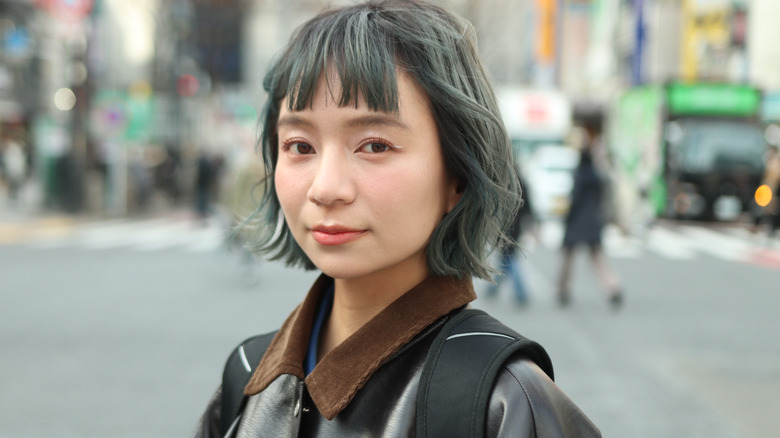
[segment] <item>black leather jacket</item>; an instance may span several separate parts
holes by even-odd
[[[257,393],[250,396],[239,424],[228,436],[241,438],[274,437],[415,437],[416,399],[422,369],[430,346],[441,327],[441,319],[437,319],[380,364],[353,396],[330,420],[321,414],[309,393],[308,381],[292,373],[275,374],[270,383]],[[583,413],[536,364],[523,359],[510,357],[498,373],[489,402],[486,429],[487,437],[601,437],[600,432]],[[219,389],[208,406],[194,436],[198,438],[219,437],[220,395]],[[341,367],[351,367],[350,361],[341,361]]]
[[[250,397],[238,428],[228,436],[241,438],[272,437],[415,437],[415,400],[422,368],[433,334],[427,334],[422,341],[403,351],[376,372],[348,406],[331,421],[324,419],[313,404],[302,380],[292,375],[281,375],[261,393]],[[599,431],[569,398],[531,361],[510,359],[498,375],[489,404],[488,422],[486,432],[487,437],[601,437]],[[206,411],[195,435],[199,438],[220,437],[218,430],[220,408],[218,391]]]

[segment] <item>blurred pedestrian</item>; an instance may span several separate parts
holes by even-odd
[[[522,342],[519,335],[497,335],[509,329],[490,317],[466,308],[476,297],[471,277],[489,278],[488,254],[499,240],[518,203],[510,147],[493,92],[478,56],[474,30],[467,22],[430,3],[417,0],[376,1],[324,12],[299,27],[262,82],[269,95],[264,112],[261,146],[270,181],[260,210],[259,250],[289,265],[323,271],[304,299],[260,353],[262,359],[248,361],[255,349],[240,346],[225,367],[246,374],[249,384],[238,388],[240,417],[230,409],[234,386],[223,385],[209,404],[196,433],[197,437],[318,436],[414,436],[418,427],[432,427],[432,436],[458,436],[440,431],[461,420],[489,436],[598,437],[599,431],[550,378],[553,369],[539,344]],[[483,375],[481,368],[470,373],[474,349],[425,359],[439,348],[472,346],[479,350],[517,340],[534,352],[502,356],[497,361],[476,408],[470,402],[456,410],[447,402],[470,379]],[[424,382],[422,368],[432,365],[465,369],[464,373],[441,374],[443,387]],[[474,325],[454,342],[441,336],[470,315]],[[428,404],[433,396],[440,401],[434,407]]]
[[[219,155],[203,152],[200,156],[197,162],[195,192],[195,208],[197,215],[200,220],[204,221],[214,213],[214,205],[217,194],[222,161]]]
[[[587,247],[592,265],[608,296],[608,301],[613,308],[619,308],[623,302],[623,295],[619,279],[611,268],[603,251],[602,232],[605,222],[604,214],[605,184],[594,163],[594,150],[598,144],[598,129],[594,126],[588,124],[585,128],[585,136],[578,166],[575,170],[570,207],[565,219],[565,226],[562,250],[562,259],[558,281],[557,299],[561,306],[566,306],[570,303],[571,295],[570,287],[575,249],[581,246]]]
[[[156,179],[158,185],[166,196],[170,205],[175,206],[179,203],[181,193],[180,180],[180,163],[179,154],[175,147],[171,145],[167,145],[165,149],[165,156],[156,169]]]
[[[4,130],[0,139],[0,178],[4,179],[7,185],[8,195],[9,199],[14,202],[18,201],[20,191],[27,175],[27,160],[24,147],[20,141]]]
[[[523,255],[520,243],[524,233],[524,226],[529,225],[534,226],[535,221],[530,202],[530,196],[521,176],[519,185],[522,202],[505,234],[513,240],[500,245],[500,272],[493,277],[493,283],[488,286],[486,293],[489,298],[497,296],[499,289],[508,276],[511,277],[515,302],[522,307],[528,303],[528,294],[520,259]],[[516,169],[519,175],[520,169]]]
[[[131,148],[129,152],[128,161],[128,174],[134,201],[134,206],[139,213],[143,213],[147,212],[153,189],[153,177],[146,162],[145,151],[140,148]]]
[[[228,248],[239,252],[244,270],[244,277],[248,279],[250,284],[254,284],[258,281],[257,269],[259,261],[255,254],[249,249],[252,233],[256,231],[250,226],[246,226],[260,206],[262,195],[265,189],[266,179],[265,167],[262,161],[253,155],[246,154],[237,160],[237,168],[232,174],[232,178],[227,181],[225,199],[227,203],[226,208],[229,215],[229,224],[227,228],[227,237]]]
[[[771,145],[768,149],[765,161],[765,167],[761,183],[768,191],[768,195],[764,195],[762,202],[766,204],[761,207],[761,212],[758,217],[754,230],[757,230],[760,223],[764,221],[768,222],[768,237],[771,239],[780,229],[780,201],[778,192],[780,191],[780,146]]]

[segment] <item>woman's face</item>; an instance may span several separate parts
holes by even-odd
[[[282,102],[278,125],[278,159],[275,171],[276,191],[288,225],[295,239],[315,265],[326,274],[336,279],[385,279],[400,276],[420,278],[427,274],[426,247],[434,228],[459,199],[455,184],[446,174],[436,125],[427,98],[414,81],[402,74],[398,74],[399,114],[369,111],[362,97],[356,105],[338,106],[332,97],[324,78],[320,80],[311,105],[300,111],[288,111],[286,101]],[[341,91],[335,88],[332,93],[338,97]]]

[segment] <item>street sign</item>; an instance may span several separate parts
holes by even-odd
[[[91,11],[93,6],[93,0],[36,0],[36,5],[44,9],[57,18],[69,21],[77,21],[82,19],[88,15]]]

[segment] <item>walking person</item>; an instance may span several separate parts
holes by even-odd
[[[205,224],[209,217],[215,213],[215,202],[218,197],[220,180],[222,169],[222,159],[220,155],[207,152],[202,152],[198,159],[197,163],[195,183],[195,209],[197,217],[201,222]]]
[[[241,343],[227,361],[223,381],[197,427],[196,437],[348,437],[467,436],[470,430],[492,437],[597,437],[598,429],[553,381],[550,359],[538,344],[528,341],[490,317],[466,306],[476,298],[471,278],[490,278],[489,254],[519,203],[510,147],[493,92],[477,53],[475,31],[467,22],[428,2],[409,0],[387,0],[322,12],[299,28],[265,77],[264,86],[269,95],[262,120],[261,146],[268,177],[265,194],[257,215],[259,251],[289,265],[322,272],[305,298],[277,332]],[[491,379],[474,393],[465,390],[484,373],[470,365],[480,363],[482,349],[506,344],[521,348],[508,355],[489,353]],[[234,385],[245,374],[247,385]],[[478,392],[476,406],[468,400]]]
[[[493,277],[493,283],[488,286],[486,293],[488,298],[496,297],[500,288],[506,279],[510,276],[512,283],[515,303],[520,306],[527,306],[529,298],[520,259],[523,255],[519,244],[524,232],[524,226],[528,223],[534,225],[535,221],[529,199],[529,195],[521,176],[519,185],[522,204],[514,216],[506,235],[511,238],[513,242],[508,242],[500,246],[500,272]]]
[[[8,198],[14,203],[19,202],[19,195],[27,176],[27,159],[23,144],[15,138],[10,133],[2,132],[0,139],[0,183],[4,178],[8,187]]]
[[[757,191],[756,202],[759,203],[759,211],[756,215],[753,231],[758,231],[760,224],[765,221],[768,222],[768,229],[767,236],[770,242],[780,229],[780,191],[780,146],[769,145],[765,161],[765,165],[760,188],[764,193]]]
[[[247,246],[252,232],[250,228],[237,227],[234,225],[244,223],[255,211],[262,195],[266,178],[264,165],[261,160],[243,153],[231,177],[228,181],[227,194],[223,197],[227,202],[226,209],[229,215],[228,225],[226,231],[228,249],[238,251],[245,276],[250,286],[256,284],[259,279],[259,259]]]
[[[597,129],[590,125],[585,127],[585,136],[578,166],[574,172],[574,179],[569,210],[565,218],[565,226],[562,250],[562,259],[558,281],[558,302],[562,307],[569,306],[571,298],[571,279],[575,250],[581,246],[587,247],[592,265],[608,296],[608,301],[613,308],[620,308],[623,302],[623,296],[619,279],[610,266],[604,253],[602,242],[602,231],[605,224],[604,211],[605,185],[594,163],[594,151],[598,143]]]

